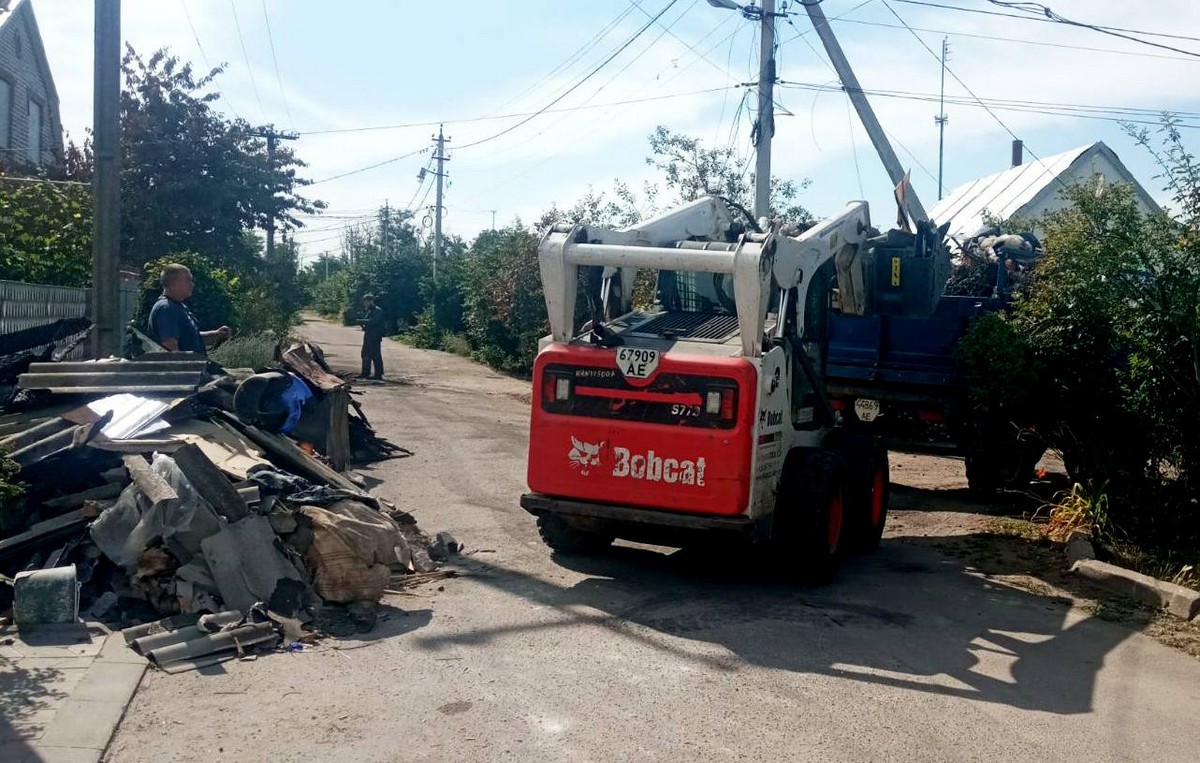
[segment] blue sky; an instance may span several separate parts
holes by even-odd
[[[451,150],[446,229],[469,238],[496,221],[531,220],[552,204],[570,205],[590,188],[607,191],[618,177],[637,188],[655,175],[645,162],[648,134],[660,124],[748,154],[751,96],[742,110],[743,83],[756,79],[757,25],[701,0],[679,0],[614,60],[554,107],[575,110],[543,114],[499,138],[466,148],[521,121],[524,117],[480,118],[536,112],[581,79],[668,4],[669,0],[461,0],[451,5],[413,0],[265,0],[123,0],[123,35],[140,52],[164,46],[197,65],[227,63],[219,82],[221,110],[302,133],[294,148],[310,163],[307,176],[318,181],[426,148],[436,125],[339,133],[322,131],[445,121]],[[981,98],[1200,112],[1200,60],[1086,30],[886,0],[906,22],[936,51],[949,32],[954,72]],[[774,147],[775,175],[813,182],[800,201],[818,214],[831,213],[853,198],[870,200],[877,224],[892,219],[889,181],[842,93],[780,88],[777,101],[793,115],[778,115]],[[939,65],[881,0],[824,0],[835,30],[865,89],[929,94],[938,91]],[[326,215],[297,235],[307,256],[337,249],[340,229],[383,204],[420,209],[425,189],[415,177],[430,155],[426,152],[311,187],[310,194],[330,203]],[[91,122],[92,3],[81,0],[32,0],[59,89],[64,127],[77,138]],[[1069,115],[995,109],[993,113],[1039,157],[1101,139],[1111,146],[1155,197],[1162,198],[1152,162],[1114,123]],[[947,105],[945,183],[947,188],[1008,166],[1011,135],[978,106]],[[937,103],[877,97],[871,100],[927,208],[937,199]],[[1115,0],[1055,0],[1055,12],[1093,23],[1200,37],[1200,2],[1182,0],[1132,4]],[[778,77],[788,82],[828,85],[836,81],[805,15],[779,25]],[[999,10],[983,0],[930,0],[944,5]],[[1200,51],[1200,42],[1151,37],[1157,42]],[[947,96],[969,99],[964,89],[949,77]],[[594,40],[594,45],[568,67],[558,66]]]

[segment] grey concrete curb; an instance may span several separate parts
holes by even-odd
[[[1200,592],[1095,559],[1094,549],[1088,535],[1074,531],[1067,539],[1065,550],[1073,572],[1102,585],[1115,592],[1162,609],[1184,620],[1194,620],[1200,617]]]

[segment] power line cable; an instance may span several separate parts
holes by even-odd
[[[518,102],[525,96],[537,90],[559,73],[564,72],[585,56],[589,52],[621,22],[635,10],[635,3],[631,2],[617,17],[612,20],[566,59],[561,62],[540,79],[497,107],[494,112]]]
[[[1097,111],[1092,107],[1058,106],[1041,102],[1028,102],[983,98],[978,99],[948,95],[944,98],[947,104],[980,108],[990,107],[994,110],[1086,119],[1119,123],[1161,125],[1160,121],[1139,118],[1163,114],[1163,110],[1119,111],[1122,107],[1109,107],[1118,111]],[[904,91],[864,89],[859,92],[874,97],[936,103],[939,99],[939,94]],[[846,91],[845,87],[816,83],[805,83],[781,79],[780,87],[820,92]],[[1190,129],[1200,129],[1200,124],[1180,122],[1179,127]]]
[[[290,125],[294,131],[295,125],[281,77],[280,72],[267,5],[267,0],[262,0],[262,9],[267,32],[275,75],[279,90]]]
[[[323,130],[299,131],[299,136],[357,133],[362,132],[391,130],[446,125],[452,125],[486,121],[501,120],[534,115],[540,112],[521,112],[497,115],[473,117],[458,119],[440,120],[345,128],[335,128]],[[719,87],[640,98],[635,98],[617,101],[544,110],[539,113],[548,114],[562,114],[580,111],[644,103],[718,92],[731,89],[737,89],[738,85]]]
[[[413,156],[430,151],[433,147],[427,146],[399,156],[388,159],[318,180],[312,182],[307,184],[309,186],[329,182],[364,172],[394,163]]]
[[[925,0],[895,0],[901,3],[947,10],[1018,19],[1028,21],[1051,23],[1064,23],[1053,19],[1020,14],[1008,13],[936,3]],[[1095,25],[1098,30],[1121,32],[1171,39],[1175,39],[1200,42],[1200,37],[1157,32],[1153,32],[1119,27]]]
[[[213,72],[214,68],[211,64],[210,60],[207,55],[189,11],[186,0],[180,0],[180,4],[195,42],[206,67],[206,75]],[[222,98],[226,103],[236,119],[240,119],[240,116],[231,101],[216,83],[215,79],[212,84]]]
[[[57,180],[42,178],[35,178],[17,177],[5,175],[0,175],[0,183],[7,182],[12,182],[38,184],[74,186],[90,186],[91,184],[83,181],[63,180]]]
[[[830,22],[843,19],[851,14],[875,1],[876,0],[864,0],[857,5],[841,14],[827,19],[827,22]],[[780,45],[788,43],[796,39],[805,37],[816,29],[807,29],[801,32],[790,20],[790,16],[796,14],[786,14],[785,18],[788,22],[797,32],[795,36],[780,43]]]
[[[266,117],[266,110],[263,105],[257,86],[252,67],[251,67],[246,46],[234,0],[230,0],[230,5],[235,22],[235,26],[243,54],[244,59],[255,96],[263,116]]]
[[[915,31],[944,35],[1045,47],[1128,56],[1195,63],[1197,59],[1190,57],[1096,47],[1056,43],[987,34],[979,34],[950,30],[913,26]],[[883,22],[855,19],[834,19],[845,23],[893,29],[904,29],[899,25]]]
[[[1019,140],[1018,136],[1008,126],[1004,121],[1000,119],[942,59],[904,20],[892,7],[886,0],[881,0],[883,4],[910,33],[930,55],[935,58],[964,90],[974,98],[1013,139]],[[1031,149],[1030,154],[1036,159],[1038,158]]]
[[[467,197],[468,201],[479,198],[528,175],[535,170],[556,158],[548,155],[537,162],[525,163],[521,170],[498,182],[492,184],[480,191]],[[579,136],[578,141],[592,136],[602,127],[611,123],[606,118],[616,109],[627,108],[620,103],[607,109],[590,122],[590,127]],[[663,86],[668,85],[683,74],[695,64],[698,59],[694,57],[686,65],[677,68],[674,74],[665,80],[660,78],[665,70],[661,70],[649,84]],[[738,17],[732,14],[725,14],[724,18],[706,32],[695,45],[699,46]],[[740,26],[705,50],[705,54],[711,54],[731,39],[741,28]],[[716,92],[727,88],[715,88],[706,92]],[[644,92],[644,87],[636,92]]]
[[[920,159],[915,152],[911,151],[904,143],[890,133],[881,124],[881,128],[889,139],[898,145],[908,156],[917,167],[933,180],[936,182],[937,178],[924,164]],[[796,37],[791,39],[801,39],[809,48],[817,59],[827,67],[835,76],[835,82],[840,83],[840,76],[836,69],[828,59],[820,52],[816,48],[806,36],[807,32],[796,34]],[[812,112],[812,120],[810,128],[814,142],[818,147],[815,129],[815,119],[816,97],[814,97]],[[811,88],[819,91],[831,89],[829,85],[824,85]],[[848,93],[849,91],[843,86],[835,86],[832,89],[841,90]],[[790,18],[786,18],[787,23],[799,32]],[[847,14],[864,6],[867,3],[863,3],[847,12]],[[837,17],[828,21],[837,20],[842,17]],[[849,104],[849,98],[846,103]],[[853,134],[851,138],[853,142]]]
[[[1041,15],[1050,20],[1060,24],[1097,31],[1099,33],[1149,46],[1200,58],[1200,53],[1168,45],[1147,40],[1125,33],[1132,30],[1117,31],[1116,29],[1068,19],[1056,13],[1046,6],[1036,3],[1022,3],[1004,2],[1000,0],[989,0],[993,5]],[[1134,34],[1147,34],[1139,31]]]
[[[518,122],[491,136],[458,146],[458,150],[475,147],[499,138],[525,125],[555,105],[584,84],[637,40],[649,27],[655,23],[671,8],[676,4],[679,0],[670,0],[665,7],[661,10],[611,54],[581,79],[565,91],[553,99],[541,109]]]
[[[718,64],[709,59],[705,54],[700,52],[697,48],[672,31],[670,27],[664,27],[665,31],[673,38],[682,44],[706,63],[707,63],[719,72],[726,75],[731,78],[733,76],[730,72],[728,66],[723,68]],[[634,6],[646,16],[650,18],[651,14],[647,11],[635,0],[631,0]],[[686,15],[696,3],[693,3],[681,16]],[[678,23],[678,18],[675,23]]]

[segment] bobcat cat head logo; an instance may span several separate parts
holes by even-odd
[[[599,455],[603,442],[594,444],[583,442],[572,436],[571,441],[573,446],[568,456],[573,467],[578,468],[582,476],[588,476],[590,468],[601,464]]]

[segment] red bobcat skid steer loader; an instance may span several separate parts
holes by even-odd
[[[604,548],[618,537],[678,547],[703,534],[736,532],[758,543],[768,542],[799,572],[831,574],[845,551],[878,545],[887,512],[887,452],[870,439],[849,437],[837,427],[822,382],[824,324],[828,317],[835,256],[861,244],[869,227],[868,204],[859,201],[795,238],[747,231],[720,198],[706,197],[633,229],[618,231],[584,225],[556,226],[541,240],[539,258],[551,329],[535,362],[527,493],[520,504],[536,517],[543,540],[557,552],[580,553]],[[657,271],[657,302],[648,310],[631,309],[633,283],[640,268]],[[576,301],[582,281],[593,321],[576,331]]]

